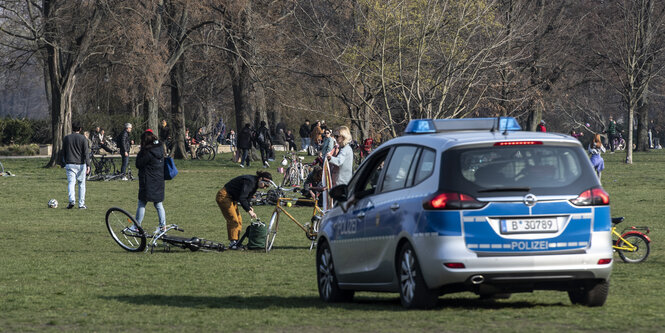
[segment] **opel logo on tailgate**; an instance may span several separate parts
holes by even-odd
[[[523,201],[525,205],[530,207],[535,205],[537,201],[537,197],[533,194],[529,193],[530,194],[525,195],[523,199]]]

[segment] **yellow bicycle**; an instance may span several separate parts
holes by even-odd
[[[638,263],[646,260],[650,252],[650,239],[647,235],[650,231],[648,227],[644,226],[633,226],[625,228],[621,233],[617,232],[616,225],[624,221],[624,217],[612,218],[612,226],[611,231],[613,238],[613,248],[619,255],[624,262],[629,263]]]
[[[312,249],[318,234],[320,222],[323,216],[323,212],[319,206],[316,199],[308,199],[284,198],[280,197],[277,200],[274,210],[268,223],[265,249],[267,253],[272,249],[278,229],[280,217],[282,214],[286,216],[305,232],[306,237],[311,241],[310,250]],[[312,205],[312,213],[310,221],[304,224],[301,223],[288,212],[283,206],[299,205],[300,204]]]

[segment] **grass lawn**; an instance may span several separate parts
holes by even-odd
[[[133,213],[136,208],[138,182],[87,182],[86,210],[66,210],[67,199],[65,174],[63,169],[43,169],[46,159],[0,159],[16,177],[0,177],[0,331],[271,331],[330,332],[341,331],[402,332],[406,331],[467,332],[611,332],[658,332],[665,326],[665,288],[659,287],[665,274],[665,254],[660,245],[665,233],[663,199],[665,195],[665,151],[635,154],[633,166],[624,164],[625,153],[604,154],[606,167],[602,183],[610,195],[613,216],[626,216],[626,224],[651,226],[652,253],[645,263],[625,265],[616,254],[608,302],[601,308],[572,306],[565,292],[540,291],[513,295],[505,300],[485,301],[468,292],[442,296],[437,307],[429,311],[406,311],[401,308],[397,294],[357,293],[354,303],[324,304],[318,298],[313,252],[308,251],[309,243],[302,231],[289,221],[281,223],[274,250],[268,254],[252,251],[198,252],[176,249],[170,253],[130,253],[121,249],[109,236],[103,221],[108,207],[119,206]],[[230,155],[224,154],[211,161],[176,161],[181,174],[167,183],[165,205],[168,223],[177,223],[186,231],[181,234],[227,243],[225,223],[215,201],[216,191],[235,175],[256,172],[256,168],[242,169],[230,162]],[[144,226],[151,231],[158,224],[153,205],[147,205]],[[288,210],[303,220],[312,210],[292,207]],[[267,221],[272,210],[270,206],[256,207],[259,216]],[[55,197],[61,205],[58,209],[47,209],[47,201]]]

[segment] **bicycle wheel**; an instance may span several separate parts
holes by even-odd
[[[270,251],[272,249],[275,239],[277,231],[277,227],[279,216],[278,211],[274,211],[270,219],[267,232],[265,245],[266,253]]]
[[[650,246],[649,242],[645,236],[640,234],[633,233],[621,235],[624,240],[620,239],[617,245],[619,247],[630,247],[626,242],[630,244],[635,247],[634,251],[627,250],[617,249],[617,251],[622,260],[627,263],[638,263],[644,261],[648,256],[650,252]]]
[[[146,243],[146,237],[141,226],[137,224],[134,218],[129,213],[122,209],[117,207],[111,207],[106,213],[106,223],[109,233],[118,245],[124,249],[131,252],[139,252],[145,249]],[[135,226],[138,232],[133,232],[128,229],[132,226]]]
[[[207,146],[202,146],[204,147],[199,147],[196,152],[196,158],[200,160],[212,160],[214,157],[214,152],[213,152],[211,147]]]

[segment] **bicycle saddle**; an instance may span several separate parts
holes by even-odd
[[[623,217],[613,217],[612,219],[612,223],[614,224],[618,224],[624,221],[625,218]]]

